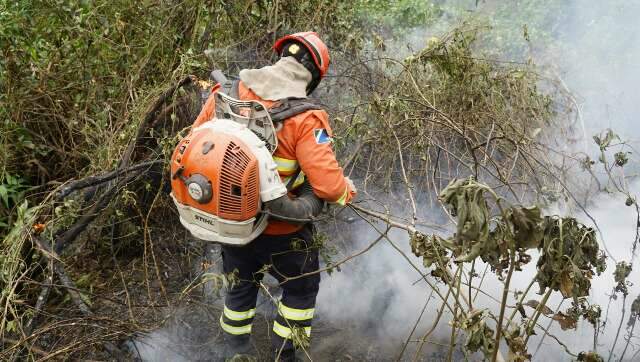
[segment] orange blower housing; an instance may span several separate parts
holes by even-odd
[[[180,215],[180,223],[199,239],[234,245],[244,245],[255,239],[267,226],[267,214],[261,211],[262,204],[286,196],[287,191],[277,172],[277,165],[271,156],[277,145],[276,130],[265,107],[257,101],[239,101],[217,91],[216,95],[217,117],[194,128],[177,146],[171,158],[171,177],[172,197]]]
[[[175,200],[182,204],[225,219],[237,221],[244,221],[255,217],[259,210],[260,193],[258,174],[258,163],[256,158],[246,145],[236,137],[227,134],[217,133],[210,129],[205,129],[198,132],[192,133],[180,142],[173,154],[171,161],[171,171],[172,177],[171,184]],[[201,186],[197,182],[206,182]],[[210,194],[205,190],[210,187]]]

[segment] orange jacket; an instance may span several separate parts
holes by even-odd
[[[308,179],[316,195],[328,202],[344,205],[352,200],[356,193],[345,179],[342,169],[338,164],[331,146],[330,138],[332,134],[327,113],[322,110],[310,110],[285,120],[283,127],[277,132],[278,146],[273,156],[278,166],[278,171],[284,183],[288,183],[291,176],[297,172],[300,167],[302,171],[294,183],[294,189]],[[215,100],[214,93],[220,89],[219,84],[212,88],[212,92],[193,125],[195,127],[213,119],[215,112]],[[271,235],[277,235],[288,234],[299,230],[302,226],[275,220],[271,220],[264,233]],[[258,100],[267,108],[272,107],[276,102],[261,99],[240,81],[239,88],[239,99],[244,100]]]

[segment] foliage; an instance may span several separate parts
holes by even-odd
[[[0,308],[6,312],[0,318],[0,336],[4,334],[9,328],[15,328],[20,321],[19,315],[21,314],[17,307],[17,302],[22,298],[16,289],[16,285],[20,282],[22,273],[28,268],[30,260],[23,260],[23,251],[28,244],[26,238],[32,231],[32,227],[35,223],[38,212],[41,207],[29,207],[27,201],[23,201],[20,205],[16,207],[16,217],[13,228],[0,243],[0,247],[1,251],[0,256]]]
[[[359,14],[360,20],[371,27],[375,26],[378,31],[382,28],[391,35],[400,36],[403,31],[426,27],[430,25],[439,18],[442,13],[441,5],[431,1],[407,0],[394,0],[390,1],[374,0],[357,0],[354,5],[359,9]]]
[[[535,324],[540,315],[545,315],[559,322],[563,329],[576,328],[577,321],[581,316],[595,326],[601,317],[601,308],[596,305],[589,305],[584,297],[590,294],[592,275],[602,273],[606,267],[605,257],[598,244],[594,230],[583,225],[572,217],[542,216],[538,207],[525,207],[514,205],[505,206],[504,201],[489,187],[471,178],[454,180],[440,193],[440,201],[449,208],[451,215],[457,218],[456,231],[453,236],[446,239],[413,233],[410,240],[413,254],[422,258],[426,267],[435,266],[436,273],[431,273],[446,283],[456,285],[451,279],[449,259],[441,257],[447,255],[447,249],[455,258],[453,263],[468,263],[480,258],[501,276],[508,269],[502,302],[502,311],[498,321],[500,327],[496,334],[485,326],[482,310],[470,311],[469,316],[462,320],[459,327],[467,332],[467,348],[471,351],[476,351],[482,347],[486,358],[491,358],[495,353],[488,341],[495,345],[499,342],[502,325],[504,306],[512,273],[531,261],[531,257],[525,252],[530,249],[538,249],[537,272],[533,280],[540,286],[540,294],[546,294],[542,302],[532,300],[526,303],[537,310],[524,326],[517,325],[506,329],[504,336],[510,348],[510,355],[513,360],[524,361],[531,359],[526,346]],[[573,306],[565,313],[554,313],[545,305],[552,291],[559,291],[564,298],[573,298]],[[492,208],[489,203],[490,199],[494,203]],[[526,293],[520,297],[521,302]]]
[[[592,326],[596,327],[599,322],[601,318],[602,311],[600,306],[593,304],[589,304],[587,298],[581,297],[576,300],[572,301],[572,306],[568,308],[564,317],[567,323],[571,323],[571,326],[568,328],[559,321],[564,329],[575,328],[577,322],[581,317],[591,324]]]
[[[469,351],[474,352],[481,350],[485,356],[490,356],[495,347],[494,340],[494,331],[488,326],[487,321],[488,314],[482,310],[476,310],[470,312],[459,321],[459,327],[466,332],[467,336],[465,343],[465,346]]]
[[[640,296],[636,297],[632,303],[631,308],[631,313],[627,324],[630,327],[634,326],[638,319],[640,319]]]
[[[604,358],[597,353],[595,352],[589,351],[591,352],[582,352],[578,355],[578,359],[576,360],[583,362],[604,362]]]
[[[537,263],[538,271],[536,278],[542,292],[547,287],[556,291],[560,291],[565,298],[588,296],[591,285],[590,281],[594,274],[601,274],[606,268],[605,255],[600,249],[593,229],[586,227],[573,218],[547,217],[544,232],[543,242],[538,246],[542,252],[541,256]]]
[[[479,257],[499,273],[508,268],[512,262],[517,269],[531,260],[525,250],[537,248],[542,252],[537,262],[538,272],[535,278],[540,287],[541,294],[548,288],[561,292],[565,298],[587,296],[590,289],[590,279],[594,273],[601,274],[606,267],[605,256],[600,250],[593,230],[584,226],[573,218],[549,217],[542,217],[537,207],[527,207],[511,206],[505,209],[501,204],[501,199],[488,187],[470,178],[462,180],[453,180],[440,194],[441,202],[450,208],[452,216],[457,217],[457,230],[453,237],[446,240],[439,240],[438,245],[442,245],[451,250],[456,257],[455,262],[469,262]],[[427,244],[412,248],[415,254],[425,259],[425,266],[429,266],[434,260],[430,250],[439,246]],[[492,217],[487,199],[489,195],[493,197],[499,210],[498,215]],[[429,244],[435,244],[436,239],[432,239]]]
[[[173,2],[85,1],[66,0],[46,1],[29,0],[14,2],[0,4],[0,70],[0,160],[5,174],[19,177],[27,185],[43,185],[52,180],[65,180],[84,174],[112,168],[136,130],[150,103],[162,88],[187,74],[198,74],[205,80],[211,68],[220,68],[234,72],[241,66],[262,63],[271,56],[271,42],[280,34],[294,30],[313,28],[321,32],[326,31],[329,39],[344,40],[343,30],[352,23],[345,14],[351,10],[347,5],[325,0],[299,1],[262,1],[204,2],[189,0],[178,3]],[[311,19],[301,14],[314,13]]]
[[[413,232],[410,236],[410,242],[411,250],[414,254],[422,257],[424,267],[429,268],[434,267],[430,274],[439,279],[446,279],[446,267],[451,266],[451,253],[443,244],[445,240],[435,235],[426,235],[419,232]]]
[[[566,2],[555,0],[545,0],[543,6],[540,1],[529,0],[515,2],[491,1],[481,10],[479,15],[480,21],[484,21],[490,26],[490,30],[482,34],[482,44],[490,48],[495,55],[507,58],[512,61],[527,61],[540,47],[549,48],[557,45],[556,24],[562,24],[566,19],[568,11]]]
[[[399,171],[398,154],[403,155],[407,177],[412,180],[421,179],[415,186],[421,189],[445,187],[437,180],[474,175],[490,184],[501,183],[516,197],[519,190],[507,185],[518,184],[521,188],[542,193],[542,185],[554,189],[554,175],[547,154],[542,152],[539,141],[553,143],[558,133],[545,132],[545,129],[570,127],[565,118],[567,109],[550,95],[540,92],[537,85],[542,81],[533,67],[505,65],[484,60],[472,51],[478,36],[484,29],[465,25],[439,38],[431,39],[426,47],[415,52],[401,61],[385,58],[367,63],[367,70],[354,66],[343,72],[332,87],[332,99],[338,109],[355,110],[335,117],[336,147],[341,154],[350,154],[357,145],[359,152],[354,157],[353,168],[357,175],[366,178],[374,178],[389,189],[399,182],[391,176]],[[357,72],[368,71],[372,74],[364,78]],[[436,180],[433,173],[425,170],[435,170]]]
[[[622,262],[617,263],[614,273],[614,280],[617,284],[614,289],[616,292],[620,292],[627,296],[628,292],[628,287],[626,279],[630,274],[632,270],[632,265],[624,261],[620,261]]]
[[[511,330],[507,331],[505,335],[505,339],[509,348],[509,354],[508,361],[520,362],[531,361],[532,355],[527,351],[526,340],[526,336],[523,331],[521,327],[516,327]]]
[[[34,307],[24,300],[33,300],[41,288],[42,269],[47,268],[31,243],[35,231],[48,241],[61,234],[93,205],[92,193],[77,198],[78,202],[61,204],[52,197],[60,184],[87,175],[110,171],[120,163],[122,155],[138,131],[149,109],[161,93],[188,74],[195,74],[205,80],[213,67],[234,73],[241,67],[264,64],[271,56],[272,41],[286,32],[313,29],[325,34],[328,40],[342,44],[354,23],[347,14],[351,11],[349,4],[323,0],[297,1],[260,1],[246,0],[229,2],[173,1],[152,2],[55,0],[51,1],[25,0],[0,4],[0,179],[0,272],[1,276],[0,321],[0,337],[6,337],[8,325],[13,333],[22,333]],[[154,199],[160,185],[147,183],[141,190],[129,189],[130,200],[115,198],[110,207],[96,223],[95,241],[84,246],[82,263],[73,265],[82,269],[91,259],[91,251],[108,250],[117,253],[125,237],[113,237],[116,232],[128,233],[126,240],[134,240],[133,251],[143,253],[144,275],[149,286],[148,261],[156,262],[152,246],[149,216],[143,213],[141,205],[155,205],[158,219],[169,203]],[[142,147],[152,160],[174,144],[175,130],[154,129],[158,133],[145,135],[144,141],[153,140]],[[185,94],[179,92],[168,107],[170,113],[151,121],[163,124],[165,120],[187,122],[194,120],[178,110]],[[74,348],[91,349],[94,342]],[[155,264],[158,281],[162,287],[161,275]],[[97,260],[110,256],[98,253]],[[68,338],[74,338],[68,333],[61,333]],[[0,352],[3,358],[14,359]]]
[[[0,235],[4,234],[3,230],[7,230],[13,223],[12,216],[12,209],[17,206],[20,202],[24,201],[24,194],[28,187],[23,179],[18,176],[5,173],[0,176]]]

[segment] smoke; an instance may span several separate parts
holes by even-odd
[[[640,76],[640,27],[635,16],[640,12],[640,1],[581,2],[569,1],[556,3],[527,1],[501,2],[487,0],[475,6],[475,1],[448,1],[452,6],[435,25],[425,28],[419,28],[407,33],[406,37],[388,46],[393,54],[402,57],[424,45],[428,37],[441,34],[469,17],[488,20],[493,27],[483,40],[486,46],[493,46],[506,38],[511,39],[510,47],[500,49],[500,54],[507,60],[522,60],[531,55],[533,62],[556,75],[575,96],[580,111],[579,120],[584,144],[591,145],[586,150],[596,160],[598,150],[590,137],[610,127],[625,140],[635,145],[640,135],[635,121],[640,105],[636,97]],[[370,342],[384,345],[381,356],[394,357],[413,328],[431,289],[419,280],[421,276],[394,247],[383,241],[368,253],[342,268],[342,272],[324,278],[318,301],[319,315],[338,325],[347,326]],[[605,356],[609,355],[621,319],[623,324],[613,357],[619,358],[626,341],[626,326],[631,302],[640,292],[636,284],[630,288],[624,319],[622,297],[612,301],[614,260],[633,262],[635,268],[628,280],[636,282],[640,274],[637,257],[631,260],[631,249],[636,233],[636,216],[633,208],[624,206],[626,195],[604,193],[592,200],[587,211],[597,222],[611,255],[606,273],[593,279],[590,301],[602,307],[606,325],[595,349]],[[593,328],[585,321],[580,321],[577,330],[562,331],[556,322],[551,323],[548,331],[561,339],[573,353],[593,350]],[[529,347],[530,353],[538,350],[535,359],[549,358],[555,360],[565,352],[552,338],[546,336],[539,347],[542,336],[533,336]],[[476,301],[476,306],[489,306],[496,312],[494,298],[502,294],[502,283],[492,274],[484,282]],[[353,251],[360,249],[378,235],[367,225],[360,225],[353,230],[349,238],[353,244]],[[431,300],[412,339],[417,339],[434,321],[438,300]],[[531,262],[522,273],[516,273],[512,285],[522,291],[535,274],[535,262]],[[549,27],[533,33],[525,53],[513,43],[524,43],[523,30],[530,20]],[[415,265],[420,266],[420,261],[410,254],[406,234],[394,233],[390,237]],[[548,306],[565,310],[572,304],[555,293]],[[434,337],[448,337],[449,326],[442,321]],[[636,182],[628,187],[633,196],[638,194],[640,183]],[[576,215],[585,224],[593,226],[591,220],[583,213]],[[631,360],[637,349],[630,347],[624,360]],[[557,210],[546,211],[567,214],[559,205]],[[485,265],[478,264],[476,269],[482,271]],[[531,299],[541,299],[535,294],[531,294]],[[445,312],[444,321],[452,317]],[[434,217],[440,214],[434,210]]]
[[[534,62],[553,71],[576,97],[580,110],[580,119],[587,139],[606,128],[612,128],[625,139],[635,143],[639,140],[638,127],[634,122],[640,107],[637,97],[640,80],[640,26],[636,18],[640,11],[640,1],[598,1],[586,2],[575,0],[550,2],[526,1],[501,2],[496,1],[448,1],[450,5],[436,24],[407,32],[405,37],[388,45],[391,53],[400,58],[423,46],[429,36],[442,34],[469,17],[487,19],[494,27],[484,41],[489,47],[507,38],[522,40],[523,27],[531,20],[545,26],[539,39],[536,31],[531,34],[532,49],[501,49],[505,59],[533,57]],[[417,340],[434,322],[439,302],[412,263],[422,272],[426,272],[419,259],[411,254],[406,233],[394,230],[389,235],[395,246],[383,239],[367,253],[342,265],[340,271],[324,274],[318,299],[312,353],[318,360],[344,357],[331,354],[337,351],[346,354],[359,349],[360,358],[387,360],[397,355],[411,332],[425,304],[429,302],[412,338]],[[616,260],[631,261],[631,248],[636,232],[636,216],[632,209],[624,206],[625,198],[617,194],[602,194],[592,201],[587,210],[597,221],[608,248]],[[590,302],[602,305],[604,318],[608,308],[606,325],[596,350],[607,357],[621,319],[623,307],[621,298],[610,301],[615,264],[610,258],[606,273],[593,278]],[[169,327],[155,332],[142,339],[138,345],[144,360],[193,360],[193,354],[184,355],[180,349],[172,348],[184,330],[170,323]],[[363,222],[350,225],[339,225],[327,230],[334,242],[347,245],[344,256],[363,249],[379,236],[371,226]],[[550,324],[549,332],[558,337],[574,353],[592,349],[593,330],[587,322],[580,321],[577,330],[562,331],[556,322]],[[497,308],[494,298],[501,296],[502,283],[489,272],[473,304],[479,307]],[[558,356],[567,356],[559,345],[550,337],[545,337],[540,349],[537,348],[542,336],[534,336],[529,345],[529,352],[538,351],[533,360],[558,360]],[[631,302],[640,292],[639,285],[632,285],[627,302],[625,318],[615,352],[618,357],[625,345],[626,322]],[[535,262],[531,262],[522,273],[516,273],[512,285],[516,289],[523,290],[535,273]],[[430,338],[431,342],[443,339],[448,342],[450,315],[446,310],[436,332]],[[423,203],[420,208],[429,221],[442,217],[442,212]],[[569,300],[562,302],[555,292],[548,306],[565,310],[571,305]],[[638,282],[640,274],[637,257],[633,260],[635,269],[628,280]],[[640,192],[640,181],[629,186],[634,196]],[[624,360],[632,360],[637,349],[631,346]],[[592,221],[582,213],[575,216],[589,226]],[[412,342],[405,356],[411,356],[416,343]],[[438,350],[429,344],[424,349],[429,353]],[[486,267],[480,262],[475,269],[481,273]],[[568,212],[559,207],[547,212]],[[547,325],[549,319],[541,318],[541,324]],[[447,288],[439,283],[438,288],[444,292]],[[200,319],[200,324],[214,322]],[[589,151],[596,154],[595,144]],[[541,299],[535,294],[531,294],[532,299]]]
[[[640,27],[635,16],[640,10],[640,1],[614,1],[586,3],[578,1],[568,1],[564,10],[568,15],[565,23],[559,24],[557,40],[563,44],[562,54],[557,54],[555,58],[569,88],[577,94],[581,100],[584,121],[589,135],[608,127],[629,138],[637,141],[639,135],[635,123],[640,106],[637,101],[637,89],[640,78],[640,68],[638,61],[640,57],[640,43],[638,39]]]
[[[429,298],[430,290],[421,280],[422,262],[411,254],[406,232],[395,231],[389,234],[389,238],[401,251],[396,250],[387,239],[381,240],[372,250],[357,259],[342,266],[341,272],[324,276],[317,302],[319,315],[323,319],[328,320],[337,327],[347,329],[345,335],[350,334],[355,338],[362,338],[364,343],[375,343],[377,347],[376,356],[381,357],[390,357],[399,351],[398,341],[406,339],[410,331],[425,303]],[[361,222],[352,229],[348,239],[352,244],[351,252],[363,249],[380,235],[368,225]],[[415,265],[419,267],[420,272],[416,271],[407,260],[405,256]],[[430,304],[436,306],[437,300],[431,300]],[[431,319],[425,315],[425,320]]]
[[[634,16],[640,9],[640,1],[619,1],[593,2],[567,1],[560,10],[566,15],[555,31],[555,45],[549,49],[541,49],[536,62],[558,69],[558,74],[577,98],[587,139],[591,147],[587,150],[596,160],[599,150],[590,140],[592,135],[602,132],[606,128],[610,128],[624,140],[635,146],[640,139],[636,119],[640,106],[637,101],[637,85],[640,80],[640,68],[637,63],[640,58],[640,26]],[[631,254],[631,248],[636,236],[637,224],[635,209],[624,205],[626,197],[619,194],[609,194],[603,193],[590,204],[588,211],[600,226],[606,246],[614,260],[632,262],[635,269],[627,279],[634,283],[626,302],[626,313],[614,354],[618,359],[626,343],[626,324],[631,302],[640,292],[638,287],[639,273],[638,257]],[[623,302],[621,297],[608,303],[614,284],[612,273],[616,266],[610,258],[607,271],[602,276],[594,278],[590,301],[603,306],[603,318],[609,305],[608,319],[603,334],[599,337],[597,350],[605,356],[609,356],[623,312]],[[582,324],[576,333],[560,333],[565,341],[574,351],[590,349],[594,331]],[[640,191],[640,183],[636,181],[629,186],[630,193],[637,196]],[[637,349],[630,347],[624,360],[634,360],[633,356]],[[578,215],[587,225],[592,223],[583,215]],[[548,347],[546,357],[552,357]],[[636,168],[636,164],[626,168]]]

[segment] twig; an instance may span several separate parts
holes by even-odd
[[[399,362],[401,359],[417,327],[422,318],[423,315],[433,295],[433,289],[427,298],[425,303],[416,321],[413,326],[413,327],[398,356],[396,359],[397,362]]]
[[[518,301],[516,301],[516,309],[514,309],[507,322],[507,326],[511,325],[512,322],[518,310],[518,305],[522,305],[523,302],[534,283],[535,283],[536,279],[534,277],[530,282]]]
[[[25,335],[30,335],[34,327],[37,325],[39,314],[45,305],[52,287],[54,271],[52,261],[49,261],[49,268],[52,274],[47,278],[48,284],[44,285],[41,290],[40,294],[38,296],[31,320],[27,324],[24,331]]]
[[[554,321],[553,318],[550,318],[549,322],[545,330],[544,328],[545,334],[541,337],[537,347],[535,351],[534,352],[532,357],[536,355],[543,344],[544,338],[547,335],[551,335],[547,332],[551,327]],[[558,305],[555,310],[558,311],[561,307],[564,301],[564,299],[562,299]]]
[[[398,228],[403,229],[411,233],[419,232],[415,227],[410,225],[393,220],[390,215],[386,215],[372,210],[367,209],[355,204],[348,204],[348,206],[363,213],[381,220],[394,227]],[[425,224],[427,227],[442,231],[447,231],[447,229],[439,225],[435,224]]]
[[[515,251],[511,249],[510,254],[510,265],[508,273],[505,282],[500,309],[500,312],[496,329],[496,336],[493,354],[492,357],[492,361],[495,362],[497,361],[498,352],[500,348],[500,343],[503,324],[504,315],[508,297],[509,291],[509,287],[511,279],[515,265]]]
[[[138,176],[138,174],[134,174],[132,175],[128,175],[122,179],[122,181],[111,186],[103,193],[100,196],[90,209],[84,214],[65,232],[57,237],[56,240],[54,249],[56,253],[60,253],[65,244],[71,243],[99,214],[102,210],[106,208],[113,199],[120,187],[134,178]]]
[[[29,346],[29,349],[39,355],[44,357],[50,355],[47,352],[34,346]],[[3,337],[2,339],[3,341],[11,344],[15,346],[10,348],[14,348],[22,344],[22,341],[15,340],[7,337]]]
[[[572,352],[565,343],[564,343],[556,336],[552,334],[548,331],[549,327],[546,328],[538,323],[537,326],[545,332],[543,336],[548,336],[555,340],[565,351],[566,353],[575,358],[577,358],[578,354]]]
[[[451,293],[451,289],[449,289],[446,294],[442,304],[431,327],[423,336],[420,341],[420,344],[416,350],[414,355],[413,362],[417,361],[424,345],[427,339],[433,332],[436,328],[443,314],[445,306],[447,305],[446,298],[448,298],[450,293]]]
[[[622,314],[621,316],[619,325],[617,329],[616,336],[613,342],[613,344],[610,351],[609,357],[607,361],[609,362],[611,359],[614,353],[615,348],[624,321],[626,310],[626,301],[627,295],[625,292],[623,295],[623,299]]]
[[[626,342],[625,347],[622,353],[619,361],[622,362],[626,353],[627,350],[630,343],[631,337],[632,339],[634,329],[636,324],[635,321],[634,321],[629,332],[629,334]]]
[[[118,166],[119,169],[127,167],[132,158],[135,148],[149,128],[153,121],[156,117],[158,112],[162,109],[165,104],[167,99],[171,97],[178,89],[190,83],[196,79],[195,77],[190,75],[184,78],[166,91],[157,99],[145,116],[139,127],[135,138],[128,144],[127,148],[124,152]]]
[[[451,331],[449,347],[448,354],[448,361],[452,361],[453,353],[456,344],[456,340],[457,332],[456,324],[455,322],[451,324]],[[454,299],[458,299],[460,295],[461,291],[461,283],[463,266],[460,264],[456,273],[454,277],[454,281],[457,281],[456,292]],[[458,320],[458,313],[460,313],[459,308],[460,310],[459,304],[455,305],[454,313],[452,317],[454,320]]]
[[[334,269],[335,267],[345,263],[350,260],[367,252],[380,241],[384,238],[384,235],[381,235],[377,238],[366,247],[360,251],[345,258],[339,261],[324,268],[315,271],[302,274],[295,276],[284,276],[284,280],[280,284],[280,285],[292,280],[299,279],[305,277]]]
[[[545,294],[542,300],[538,305],[535,312],[533,317],[530,323],[527,323],[527,327],[525,331],[526,335],[524,342],[525,346],[526,345],[531,335],[533,335],[535,326],[546,304],[553,290],[550,287]]]
[[[390,128],[396,140],[398,149],[398,155],[403,178],[411,204],[412,210],[412,215],[411,226],[415,227],[415,225],[417,218],[417,209],[415,200],[413,194],[412,187],[407,175],[404,164],[404,159],[403,157],[401,144],[399,139],[393,127],[394,126],[389,125],[389,129]]]

